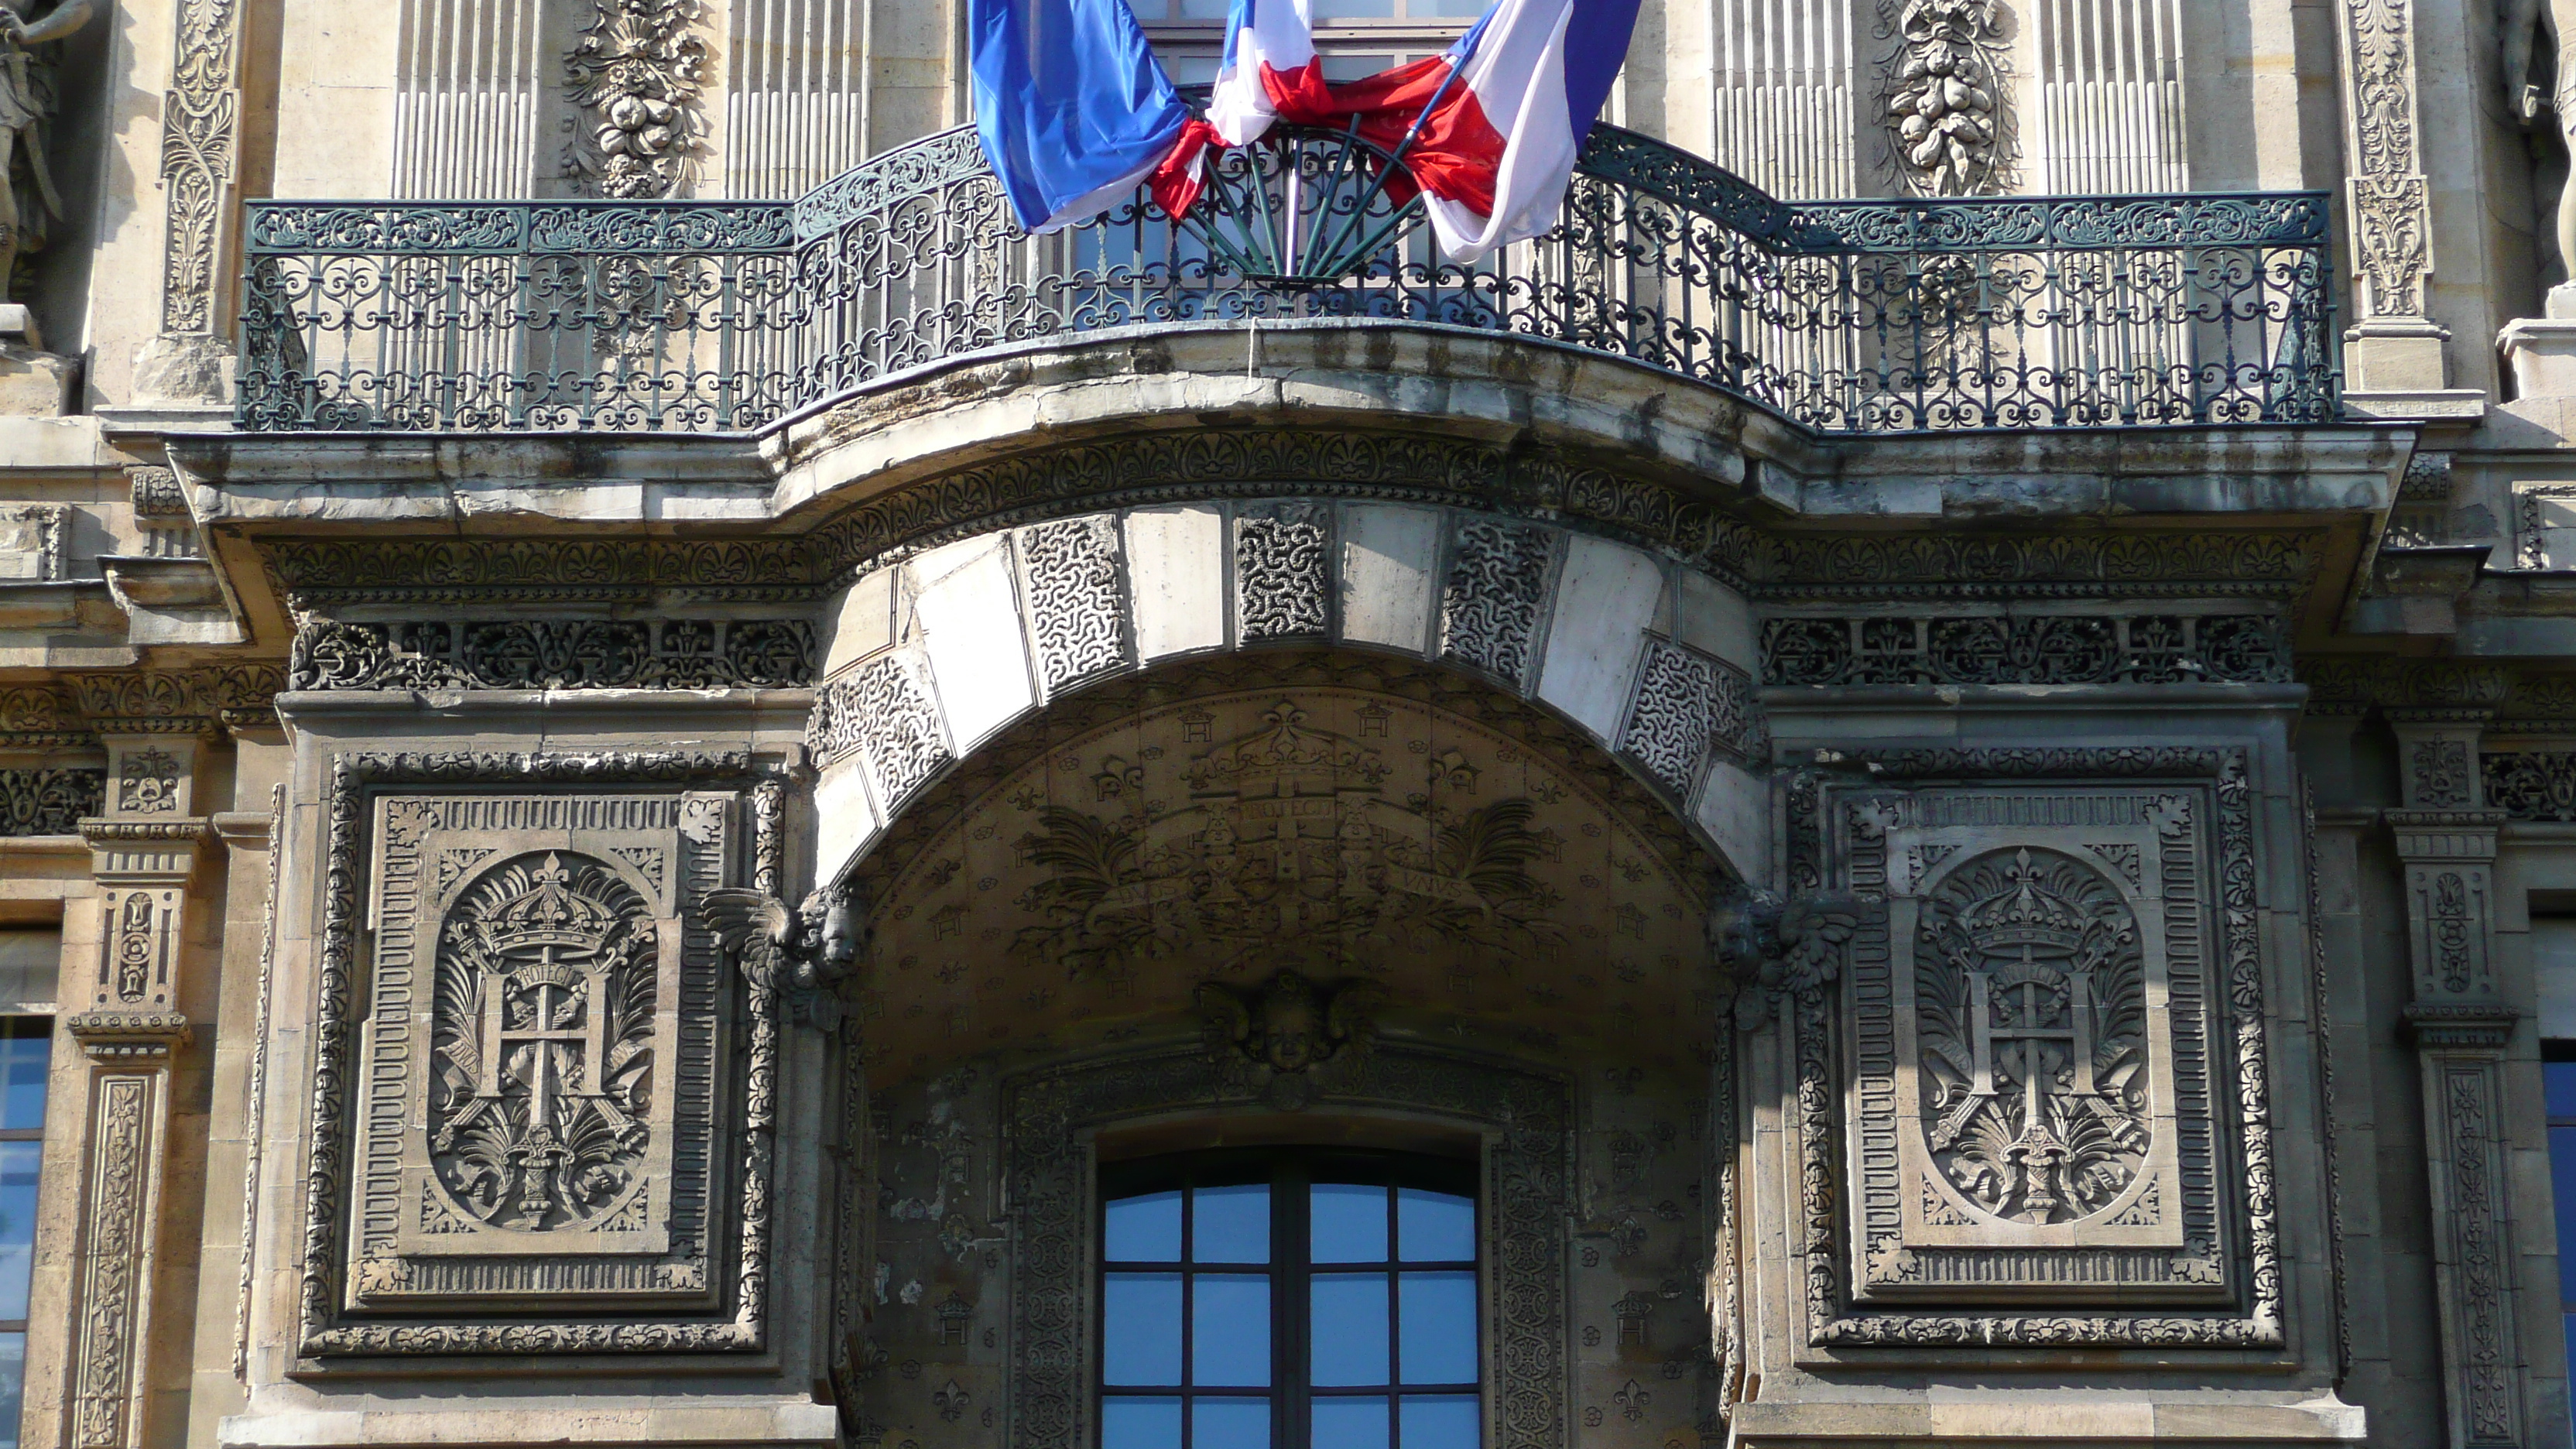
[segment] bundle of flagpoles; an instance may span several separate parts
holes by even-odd
[[[1628,48],[1640,0],[1493,0],[1476,24],[1445,53],[1337,86],[1324,81],[1307,0],[1232,0],[1219,71],[1203,115],[1184,103],[1124,0],[970,0],[971,63],[979,140],[1021,227],[1034,235],[1085,222],[1144,186],[1177,222],[1199,205],[1211,149],[1251,145],[1278,123],[1333,127],[1384,157],[1344,231],[1360,225],[1381,192],[1406,202],[1417,190],[1444,256],[1461,263],[1550,229],[1562,204],[1584,136],[1604,106]],[[1364,254],[1386,234],[1383,225],[1355,252],[1337,254]]]

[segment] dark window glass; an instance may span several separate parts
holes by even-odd
[[[0,1449],[15,1449],[18,1441],[30,1268],[34,1243],[52,1023],[47,1017],[0,1017]]]
[[[2545,1061],[2543,1065],[2555,1218],[2559,1249],[2562,1311],[2571,1372],[2576,1374],[2576,1043],[2547,1043],[2549,1055],[2569,1059]]]
[[[1393,1154],[1298,1150],[1212,1153],[1116,1165],[1104,1171],[1101,1234],[1101,1449],[1480,1449],[1481,1336],[1473,1164]]]

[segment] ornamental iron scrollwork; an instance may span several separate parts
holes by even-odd
[[[944,359],[1117,328],[1295,319],[1408,322],[1534,338],[1633,361],[1729,392],[1823,434],[2334,420],[2341,415],[2327,198],[2319,192],[2084,198],[1963,197],[1790,205],[1649,137],[1596,125],[1552,233],[1465,265],[1444,260],[1381,156],[1349,138],[1292,128],[1213,156],[1208,196],[1178,223],[1141,190],[1055,236],[1020,234],[968,128],[946,131],[876,157],[795,202],[248,203],[237,423],[248,431],[641,430],[742,433]],[[693,57],[618,40],[618,85],[604,68],[579,91],[590,128],[576,146],[590,183],[619,199],[666,195],[699,144]],[[1903,83],[1916,114],[1936,103],[1942,175],[1989,176],[1996,152],[1949,150],[1985,114],[1959,66],[1990,67],[1983,50],[1941,42],[1948,60]],[[662,32],[694,0],[634,0],[631,26]],[[366,345],[398,317],[400,345]]]

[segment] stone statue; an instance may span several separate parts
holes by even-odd
[[[2570,53],[2571,40],[2576,40],[2576,0],[2504,0],[2502,31],[2502,70],[2509,112],[2526,127],[2536,126],[2543,112],[2554,112],[2560,136],[2565,140],[2572,160],[2558,201],[2554,243],[2563,283],[2576,280],[2576,53]],[[2554,57],[2554,94],[2545,94],[2534,80],[2534,59],[2544,53]]]
[[[59,107],[51,56],[40,48],[78,32],[93,16],[91,0],[62,0],[40,16],[31,18],[27,11],[40,0],[0,0],[0,91],[0,229],[0,289],[7,289],[21,251],[41,247],[46,222],[62,217],[62,201],[49,172],[42,129]],[[41,213],[31,214],[19,193],[18,170],[21,158],[36,188]]]

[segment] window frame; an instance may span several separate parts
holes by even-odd
[[[28,1142],[38,1144],[38,1178],[36,1186],[40,1204],[44,1169],[42,1145],[47,1135],[46,1121],[52,1114],[51,1094],[52,1044],[56,1022],[52,1014],[0,1012],[0,1038],[42,1040],[46,1043],[44,1109],[36,1125],[29,1127],[0,1127],[0,1142]],[[29,1333],[31,1318],[10,1319],[0,1318],[0,1335],[15,1333],[23,1337]],[[35,1251],[35,1238],[44,1226],[41,1217],[30,1230],[30,1253]]]
[[[1390,1406],[1390,1449],[1403,1449],[1400,1405],[1403,1397],[1475,1397],[1480,1445],[1492,1406],[1487,1391],[1490,1345],[1487,1340],[1489,1212],[1479,1161],[1430,1152],[1339,1146],[1281,1145],[1179,1151],[1100,1163],[1093,1198],[1091,1349],[1094,1446],[1105,1444],[1106,1402],[1113,1398],[1181,1399],[1183,1449],[1192,1449],[1194,1399],[1266,1397],[1270,1404],[1272,1449],[1311,1445],[1313,1401],[1322,1398],[1384,1398]],[[1387,1260],[1373,1263],[1327,1263],[1325,1274],[1396,1274],[1408,1272],[1470,1272],[1477,1286],[1473,1313],[1477,1380],[1470,1384],[1402,1383],[1402,1302],[1391,1281],[1387,1316],[1389,1384],[1365,1386],[1316,1386],[1312,1381],[1311,1294],[1318,1267],[1312,1260],[1310,1196],[1320,1172],[1324,1182],[1388,1187]],[[1192,1213],[1184,1213],[1179,1263],[1111,1260],[1107,1243],[1109,1205],[1126,1197],[1184,1188],[1233,1186],[1265,1183],[1270,1189],[1268,1261],[1263,1264],[1199,1263],[1192,1258]],[[1194,1385],[1192,1280],[1201,1273],[1244,1275],[1258,1270],[1269,1285],[1271,1382],[1266,1388]],[[1176,1273],[1179,1277],[1183,1382],[1180,1386],[1112,1386],[1105,1381],[1108,1276],[1121,1272]],[[1401,1260],[1396,1190],[1404,1187],[1465,1197],[1473,1206],[1472,1260]]]

